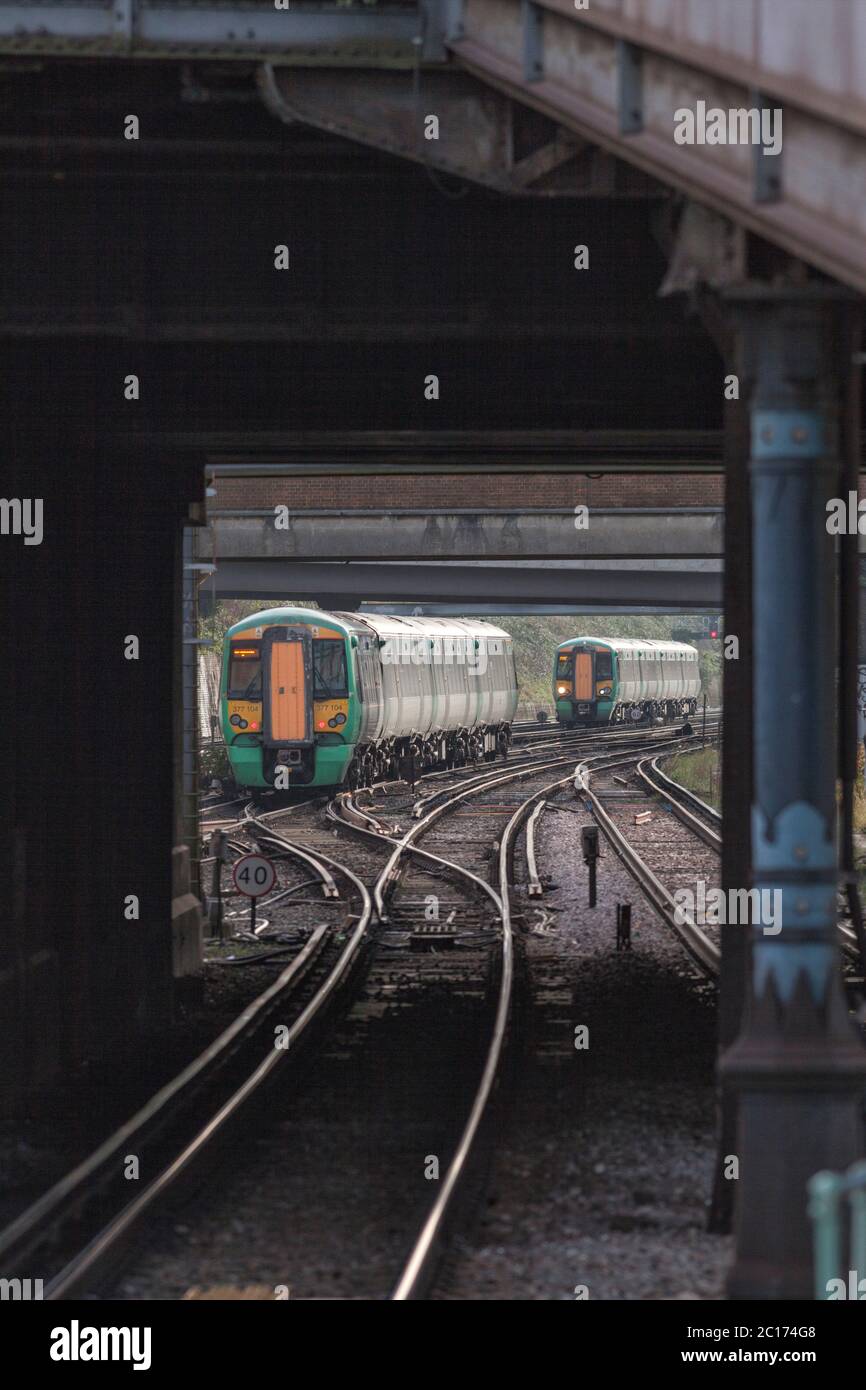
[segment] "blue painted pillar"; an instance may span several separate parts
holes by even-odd
[[[736,1258],[728,1281],[731,1298],[811,1298],[812,1261],[806,1183],[818,1169],[842,1170],[862,1155],[866,1054],[850,1020],[841,980],[837,935],[836,732],[837,621],[833,539],[826,530],[827,501],[838,494],[843,304],[832,292],[757,289],[738,295],[737,315],[748,379],[751,440],[749,465],[753,550],[753,620],[754,780],[751,813],[753,887],[770,895],[760,921],[745,927],[751,943],[747,1006],[742,1034],[721,1059],[722,1076],[739,1098]]]

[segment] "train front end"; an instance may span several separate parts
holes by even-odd
[[[225,636],[221,683],[221,712],[222,728],[234,777],[240,787],[255,789],[332,786],[342,781],[354,753],[359,715],[349,634],[344,625],[313,610],[278,609],[262,611],[234,625]]]
[[[576,639],[559,645],[554,656],[553,692],[557,721],[564,727],[601,724],[609,722],[617,701],[617,675],[616,654],[608,644],[596,639]]]

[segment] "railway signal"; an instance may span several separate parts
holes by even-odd
[[[255,930],[256,899],[270,892],[276,884],[276,872],[271,861],[259,854],[248,854],[241,857],[234,866],[232,874],[232,882],[235,890],[251,897],[250,920],[250,932]]]

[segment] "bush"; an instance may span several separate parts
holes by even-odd
[[[206,745],[202,750],[200,756],[200,776],[202,783],[208,784],[212,778],[225,779],[231,780],[232,774],[226,747],[223,742]]]
[[[716,809],[721,809],[721,783],[719,750],[714,747],[706,747],[698,750],[679,753],[669,760],[663,768],[667,775],[698,796]]]

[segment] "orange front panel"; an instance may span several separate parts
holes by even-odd
[[[575,652],[574,693],[576,699],[583,700],[591,700],[593,696],[592,675],[592,655],[588,652]]]
[[[303,644],[299,641],[277,642],[271,647],[270,670],[270,706],[271,738],[278,741],[300,741],[304,739],[306,728],[306,713]]]

